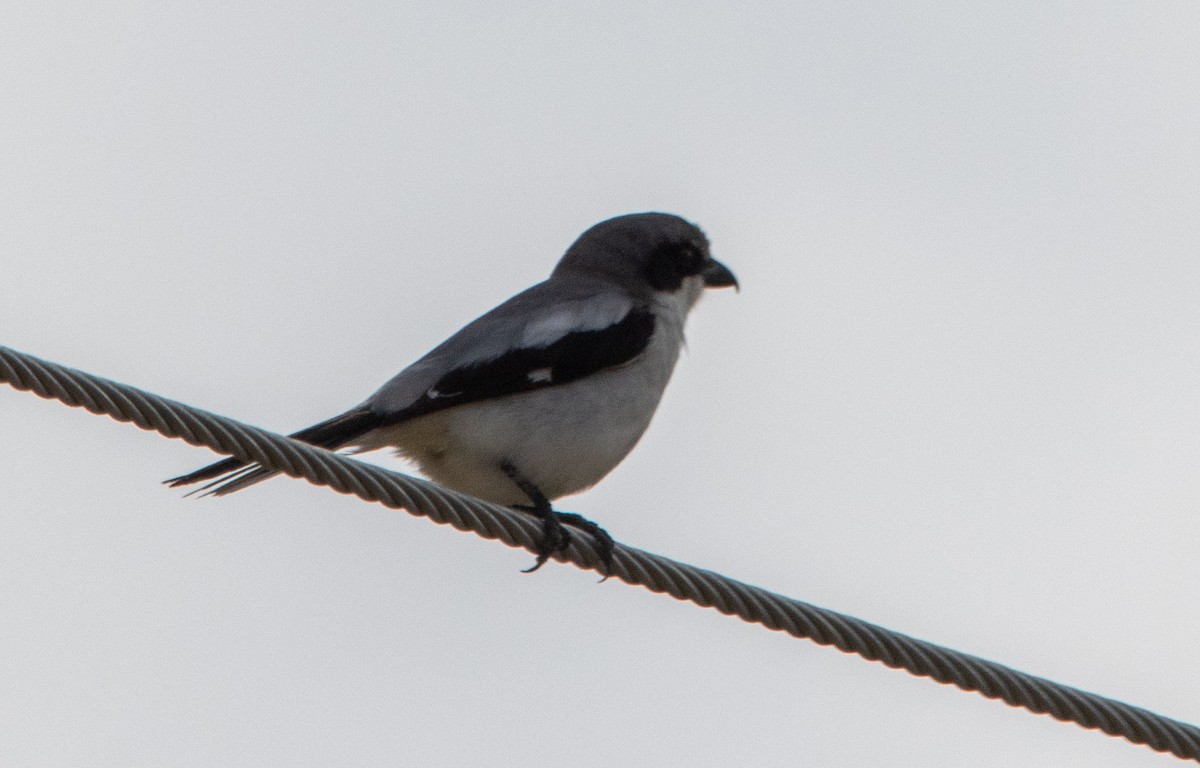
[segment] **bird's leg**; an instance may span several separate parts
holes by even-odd
[[[530,513],[541,520],[543,529],[535,564],[523,572],[533,572],[542,566],[552,554],[565,549],[570,540],[570,532],[563,526],[568,525],[590,534],[595,541],[597,554],[607,573],[610,569],[615,542],[606,531],[591,521],[578,514],[558,512],[553,509],[549,500],[535,484],[521,474],[511,462],[503,461],[500,467],[505,473],[531,501],[532,505],[513,505],[517,508]]]
[[[570,535],[553,509],[549,500],[534,483],[522,475],[508,460],[501,463],[501,468],[505,473],[531,501],[532,505],[515,505],[516,508],[529,512],[542,522],[542,538],[537,551],[535,564],[523,572],[533,572],[540,568],[553,553],[565,549],[570,540]]]

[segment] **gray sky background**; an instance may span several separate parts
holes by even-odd
[[[689,347],[648,436],[600,487],[560,504],[603,523],[619,540],[1186,721],[1200,723],[1200,257],[1200,6],[1193,2],[990,3],[555,3],[7,4],[0,30],[0,343],[276,430],[294,430],[351,405],[461,324],[547,274],[574,236],[602,217],[648,209],[675,211],[701,224],[744,291],[711,295],[692,318]],[[1167,766],[1175,759],[709,612],[559,565],[525,576],[528,554],[285,479],[222,500],[183,499],[158,481],[212,460],[208,452],[0,387],[0,764],[28,766],[624,765]]]

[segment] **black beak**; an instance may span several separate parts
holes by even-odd
[[[715,260],[710,259],[709,263],[701,273],[705,286],[711,288],[734,287],[736,290],[740,288],[736,278],[732,272],[723,264]]]

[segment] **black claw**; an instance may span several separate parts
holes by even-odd
[[[548,505],[544,506],[515,505],[515,508],[528,512],[542,521],[542,536],[537,548],[535,564],[521,572],[530,573],[536,571],[556,552],[564,550],[570,542],[571,537],[570,533],[564,526],[559,514],[555,512]]]
[[[581,515],[554,511],[547,497],[535,485],[518,472],[512,464],[505,462],[500,467],[531,500],[532,505],[514,505],[514,508],[530,513],[542,521],[542,537],[537,549],[535,564],[521,572],[530,573],[536,571],[555,553],[564,550],[571,542],[571,535],[565,526],[570,526],[591,535],[594,541],[596,553],[603,566],[604,573],[601,581],[607,579],[611,572],[615,542],[605,530]]]
[[[615,543],[611,536],[602,528],[590,520],[576,513],[554,512],[558,519],[564,524],[575,528],[589,534],[593,537],[596,554],[601,562],[604,571],[602,581],[608,578],[611,573]]]

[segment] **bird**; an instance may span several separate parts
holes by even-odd
[[[684,345],[684,326],[688,315],[706,289],[740,286],[731,270],[711,256],[708,238],[698,226],[672,213],[648,212],[622,215],[599,222],[582,233],[559,260],[549,278],[521,292],[471,322],[396,375],[356,407],[289,435],[294,439],[331,450],[347,449],[354,454],[390,447],[435,482],[481,499],[532,513],[542,524],[533,572],[571,541],[566,526],[589,533],[608,573],[615,544],[604,529],[580,515],[553,510],[552,501],[591,488],[613,470],[633,449],[651,422]],[[206,481],[197,491],[220,496],[246,488],[279,472],[231,457],[163,482],[174,488]]]

